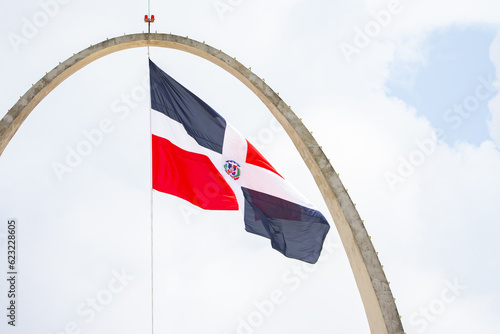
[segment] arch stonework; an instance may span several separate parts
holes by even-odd
[[[180,50],[199,56],[219,66],[237,78],[259,97],[283,127],[291,139],[314,177],[333,219],[348,257],[365,310],[371,333],[384,334],[404,334],[399,314],[388,282],[372,243],[356,208],[337,174],[319,145],[298,117],[267,84],[235,59],[215,48],[188,38],[169,34],[151,34],[143,33],[122,36],[107,40],[79,52],[50,71],[28,90],[0,121],[0,155],[28,115],[43,98],[68,77],[95,60],[117,51],[133,48],[151,46],[162,47]]]

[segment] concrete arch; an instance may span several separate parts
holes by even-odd
[[[204,58],[224,69],[240,80],[260,98],[284,128],[296,147],[311,172],[320,190],[335,223],[349,260],[364,306],[371,332],[379,334],[400,334],[404,333],[400,317],[387,280],[377,255],[357,210],[337,174],[319,145],[301,121],[273,90],[267,84],[234,58],[210,46],[191,39],[170,34],[149,34],[143,33],[120,36],[89,47],[61,63],[31,87],[10,110],[0,122],[0,155],[28,115],[42,99],[63,81],[77,71],[97,59],[124,49],[151,46],[170,48],[187,52]]]

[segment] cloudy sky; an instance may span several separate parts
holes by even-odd
[[[331,160],[359,210],[389,279],[407,333],[496,333],[499,326],[498,245],[500,214],[500,82],[500,4],[492,0],[375,0],[371,1],[235,0],[151,1],[151,12],[157,19],[151,30],[186,36],[227,52],[264,79],[303,120]],[[150,194],[149,105],[147,94],[147,50],[143,48],[118,52],[92,63],[62,83],[36,107],[0,157],[0,265],[2,278],[7,276],[7,219],[18,219],[16,327],[7,325],[7,279],[0,279],[1,333],[151,333],[151,296],[154,295],[154,330],[158,333],[260,334],[283,333],[369,333],[363,307],[344,251],[335,228],[330,231],[320,262],[312,267],[287,258],[270,248],[269,240],[246,233],[239,213],[204,212],[166,194]],[[147,1],[27,0],[1,3],[0,37],[1,116],[42,76],[71,55],[105,39],[148,29],[142,20],[148,9]],[[311,176],[291,143],[264,105],[241,83],[211,63],[180,51],[150,48],[151,60],[213,107],[255,144],[279,172],[327,214],[327,210]],[[154,288],[151,292],[151,219],[154,232]]]

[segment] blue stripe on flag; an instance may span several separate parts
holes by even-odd
[[[222,154],[223,143],[226,125],[225,119],[198,97],[180,84],[159,68],[150,59],[151,108],[160,112],[182,124],[189,135],[194,138],[199,145]]]
[[[246,231],[271,239],[272,247],[288,257],[304,261],[310,263],[316,263],[320,254],[324,240],[330,228],[328,223],[325,218],[319,211],[290,202],[277,197],[243,187],[241,188],[245,199],[244,210],[244,218]]]

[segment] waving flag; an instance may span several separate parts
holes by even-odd
[[[240,210],[243,214],[246,231],[271,239],[272,247],[289,257],[312,263],[316,262],[320,254],[324,239],[329,229],[329,225],[323,215],[278,173],[268,161],[234,128],[220,115],[204,102],[169,76],[150,60],[152,150],[153,154],[153,189],[179,197],[201,208],[209,210]]]

